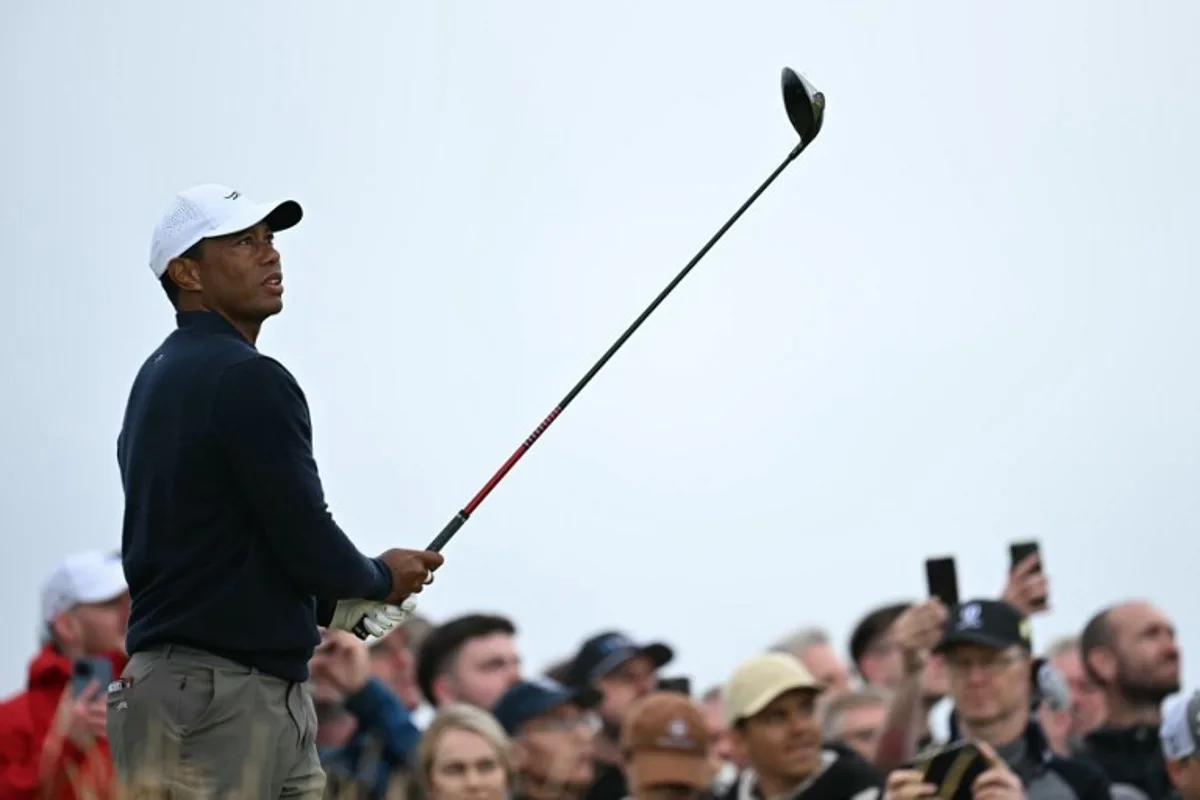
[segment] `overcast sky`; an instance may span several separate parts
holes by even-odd
[[[285,312],[266,326],[259,347],[291,368],[311,402],[318,459],[334,514],[364,552],[424,546],[795,143],[778,95],[781,66],[804,72],[829,98],[826,128],[525,458],[456,538],[422,609],[436,619],[479,608],[512,614],[531,669],[568,652],[585,636],[612,625],[677,646],[676,672],[707,685],[791,627],[821,623],[841,641],[870,605],[923,594],[923,557],[955,553],[965,596],[999,592],[1012,539],[1039,538],[1053,583],[1053,611],[1034,626],[1043,645],[1113,599],[1145,595],[1174,615],[1185,648],[1200,647],[1196,589],[1200,437],[1196,241],[1200,67],[1194,48],[1200,5],[1187,2],[850,2],[391,3],[387,2],[17,3],[0,10],[0,81],[4,109],[0,255],[9,301],[3,357],[0,593],[13,633],[0,655],[0,685],[16,690],[35,645],[38,585],[66,552],[119,545],[122,504],[114,447],[132,375],[175,322],[147,266],[151,229],[174,192],[197,183],[224,182],[255,198],[294,197],[306,207],[305,222],[279,238],[286,276]],[[1190,686],[1200,683],[1200,656],[1184,660]]]

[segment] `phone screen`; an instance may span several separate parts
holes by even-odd
[[[942,603],[948,607],[956,606],[959,601],[955,560],[951,557],[927,559],[925,563],[929,596],[938,598]]]
[[[924,774],[925,781],[938,787],[937,796],[946,800],[971,800],[973,795],[972,786],[976,778],[988,768],[988,763],[976,745],[969,742],[961,742],[940,749],[930,754],[921,756],[913,766]]]

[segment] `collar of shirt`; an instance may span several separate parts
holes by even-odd
[[[193,330],[204,333],[229,336],[236,338],[243,342],[247,342],[243,336],[226,318],[215,312],[205,310],[203,311],[185,311],[176,313],[177,328],[184,330]]]

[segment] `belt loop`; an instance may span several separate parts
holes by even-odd
[[[169,659],[174,648],[174,645],[168,642],[163,649],[164,657]]]

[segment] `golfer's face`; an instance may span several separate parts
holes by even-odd
[[[260,321],[282,310],[283,291],[280,255],[274,246],[274,235],[264,222],[248,230],[223,237],[207,240],[204,245],[201,264],[202,297],[207,308],[220,311],[235,319]]]

